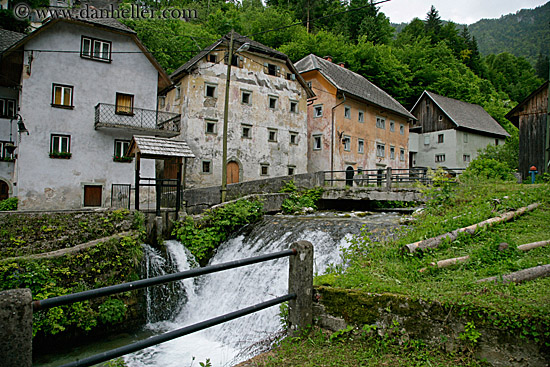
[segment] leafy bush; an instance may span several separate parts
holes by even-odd
[[[287,214],[291,214],[301,212],[303,208],[311,208],[316,211],[317,207],[317,202],[321,197],[323,190],[321,187],[299,192],[295,192],[291,193],[289,197],[282,202],[282,208],[283,212]]]
[[[13,197],[0,201],[0,211],[6,211],[17,210],[18,202],[18,198],[16,197]]]
[[[173,233],[195,257],[201,265],[205,265],[213,254],[215,249],[224,241],[226,240],[229,234],[247,224],[256,222],[263,216],[262,207],[262,203],[257,201],[240,200],[212,210],[207,210],[200,219],[196,221],[191,217],[187,217],[182,221],[176,222]]]
[[[470,163],[468,167],[464,172],[462,176],[466,179],[480,180],[492,180],[505,181],[514,180],[514,177],[508,165],[491,158],[480,158],[478,157]]]
[[[99,319],[102,323],[107,324],[116,323],[121,322],[124,318],[126,311],[126,306],[123,301],[116,299],[109,299],[99,306]]]

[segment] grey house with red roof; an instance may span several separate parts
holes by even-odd
[[[483,149],[488,145],[501,145],[505,143],[505,138],[509,136],[505,129],[484,110],[481,106],[442,96],[425,90],[410,112],[417,118],[410,130],[409,150],[411,167],[427,167],[466,168],[472,160],[477,157],[479,149]]]

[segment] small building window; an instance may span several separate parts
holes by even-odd
[[[405,134],[405,125],[401,124],[400,125],[400,134],[403,135]]]
[[[430,135],[426,135],[428,134],[424,135],[424,145],[429,145],[430,143]]]
[[[204,174],[208,174],[212,173],[212,164],[210,160],[202,160],[202,173]]]
[[[379,117],[377,117],[376,120],[376,127],[378,128],[385,129],[385,118]]]
[[[260,174],[261,176],[265,176],[269,175],[269,164],[261,164],[260,170]]]
[[[313,138],[313,150],[321,150],[322,148],[322,135],[314,135]]]
[[[0,161],[2,160],[6,161],[10,161],[14,159],[14,153],[9,153],[7,147],[9,145],[13,145],[13,142],[9,141],[0,141]]]
[[[50,158],[71,158],[70,145],[70,135],[64,135],[52,134],[50,144]]]
[[[297,145],[298,143],[298,133],[296,132],[290,132],[290,144],[293,145]]]
[[[435,157],[435,161],[436,163],[445,162],[445,154],[436,154]]]
[[[264,72],[269,75],[275,76],[279,76],[280,72],[280,67],[276,65],[268,63],[265,63],[264,66]]]
[[[395,147],[391,146],[390,147],[390,159],[395,159]]]
[[[5,118],[13,118],[15,115],[16,108],[15,107],[16,104],[15,99],[0,98],[0,117]]]
[[[498,146],[499,144],[499,139],[495,139],[495,146]]]
[[[208,61],[212,63],[217,63],[217,54],[213,53],[212,53],[208,55]]]
[[[268,104],[270,109],[276,109],[277,107],[277,105],[278,97],[274,96],[269,96],[268,99]]]
[[[175,99],[178,100],[181,98],[181,86],[179,83],[177,86],[176,84],[175,91]]]
[[[81,41],[81,49],[80,54],[82,58],[86,58],[99,61],[110,62],[111,60],[111,42],[103,40],[87,37],[82,36]]]
[[[358,153],[364,153],[364,140],[362,139],[358,139]]]
[[[351,119],[351,108],[349,106],[345,106],[344,109],[344,117],[347,119]]]
[[[115,140],[114,143],[114,160],[120,159],[124,157],[128,151],[130,145],[130,141],[128,140]]]
[[[215,120],[205,120],[205,133],[208,134],[217,134],[217,121]]]
[[[392,120],[390,120],[390,132],[394,132],[395,130],[395,122]]]
[[[159,108],[165,108],[166,104],[166,97],[164,96],[159,96],[158,98]]]
[[[380,143],[377,143],[376,146],[376,156],[381,158],[385,157],[385,145]]]
[[[350,151],[351,149],[351,137],[345,135],[342,140],[342,141],[344,145],[344,150],[346,151]]]
[[[277,130],[275,129],[268,129],[268,141],[271,142],[277,142]]]
[[[358,121],[362,123],[364,122],[364,112],[362,111],[358,111]]]
[[[405,150],[404,148],[400,148],[400,161],[403,161],[401,162],[405,161]]]
[[[51,105],[54,107],[62,107],[73,108],[73,86],[57,84],[52,84],[52,100]]]
[[[241,137],[244,138],[251,139],[251,137],[252,125],[244,124],[242,124],[241,127],[242,134]]]
[[[438,134],[438,143],[444,143],[444,134]]]
[[[293,175],[295,174],[296,168],[295,166],[288,166],[288,175]]]
[[[463,157],[463,162],[468,163],[469,163],[471,159],[470,156],[471,155],[468,155],[464,154]]]
[[[438,117],[438,121],[441,122],[443,121],[443,115],[439,115]]]
[[[251,105],[252,92],[244,90],[242,90],[241,93],[241,102],[242,104]]]
[[[463,143],[468,143],[468,135],[467,133],[463,133]]]
[[[207,83],[205,83],[205,97],[216,98],[217,98],[217,84]]]
[[[298,113],[298,102],[296,101],[292,101],[291,99],[290,104],[290,112],[293,113]]]
[[[314,106],[314,116],[315,118],[322,117],[323,115],[323,106],[321,105],[318,105]]]
[[[116,103],[115,112],[116,114],[133,115],[133,110],[134,96],[129,94],[117,93],[116,94]]]

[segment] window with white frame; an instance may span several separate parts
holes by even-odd
[[[323,105],[318,105],[314,106],[314,117],[318,118],[323,116]]]
[[[71,152],[70,151],[70,135],[66,135],[52,134],[50,141],[50,157],[70,157]]]
[[[213,98],[217,98],[217,84],[211,83],[205,83],[205,97]]]
[[[7,147],[11,145],[13,149],[13,142],[9,141],[0,141],[0,160],[11,160],[14,158],[14,154],[13,152],[11,153],[9,152]]]
[[[427,133],[425,136],[424,134],[424,145],[429,145],[430,143],[430,137]]]
[[[73,108],[73,86],[57,84],[52,84],[52,100],[51,105],[54,107],[60,107]]]
[[[268,141],[271,142],[277,142],[277,129],[268,129]]]
[[[313,135],[313,150],[321,150],[322,148],[322,135]]]
[[[290,112],[293,113],[298,113],[298,101],[290,100]]]
[[[15,115],[16,108],[15,107],[16,104],[15,99],[4,98],[0,98],[0,118],[13,118]]]
[[[380,143],[376,143],[376,156],[381,158],[385,157],[385,144]]]
[[[347,106],[345,106],[344,109],[344,118],[349,119],[351,119],[351,107]]]
[[[405,134],[405,125],[401,124],[400,125],[400,134],[403,135]]]
[[[217,134],[217,121],[215,120],[209,119],[205,119],[205,133],[208,134],[213,134],[213,135]]]
[[[349,136],[344,135],[343,140],[344,150],[347,151],[351,151],[351,137]]]
[[[289,132],[290,138],[290,144],[293,145],[297,145],[298,143],[298,133],[296,132],[291,132],[293,131]]]
[[[463,162],[468,163],[469,163],[471,159],[470,155],[464,154],[463,157]]]
[[[363,123],[364,121],[364,111],[358,111],[358,122],[359,122]]]
[[[405,161],[405,150],[404,148],[400,148],[400,161],[403,161],[401,162]]]
[[[376,127],[381,129],[385,129],[385,118],[381,117],[376,117]]]
[[[252,97],[252,92],[247,90],[241,90],[241,103],[247,105],[251,105]]]
[[[395,148],[394,146],[390,146],[390,159],[395,159]]]
[[[358,153],[362,154],[363,152],[364,154],[364,140],[362,139],[358,139]]]
[[[81,36],[81,49],[80,54],[82,58],[85,58],[99,61],[110,62],[111,60],[111,42],[84,36]]]
[[[241,133],[242,131],[241,137],[243,138],[250,139],[253,137],[251,136],[252,130],[252,125],[244,124],[242,124],[241,127]]]
[[[392,120],[390,120],[390,132],[394,132],[395,130],[395,122]]]
[[[435,157],[435,162],[438,163],[445,162],[445,154],[436,154]]]
[[[114,157],[115,159],[124,157],[128,151],[130,145],[130,141],[128,140],[120,140],[116,139],[114,142]]]

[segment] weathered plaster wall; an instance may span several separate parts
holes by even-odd
[[[239,167],[239,180],[243,181],[287,175],[290,167],[294,167],[294,174],[306,173],[307,132],[306,109],[306,92],[298,82],[286,79],[287,67],[283,62],[243,51],[243,68],[232,66],[232,72],[229,99],[228,132],[228,162],[235,161]],[[195,71],[181,79],[181,97],[179,101],[175,99],[175,89],[168,92],[166,98],[166,107],[182,115],[182,131],[181,136],[189,145],[197,158],[188,163],[186,184],[190,187],[201,187],[221,184],[222,162],[223,120],[227,66],[223,62],[213,63],[202,60]],[[281,77],[267,75],[263,70],[265,61],[281,67]],[[206,96],[205,88],[207,83],[216,88],[214,97]],[[251,92],[250,103],[242,103],[242,91]],[[243,123],[250,126],[250,138],[243,137],[242,131]],[[215,129],[213,133],[206,132],[206,121],[215,123]],[[269,129],[276,129],[276,141],[268,141]],[[210,161],[211,173],[203,173],[203,161]],[[269,96],[277,97],[276,108],[269,108]],[[298,102],[297,113],[290,112],[290,101]],[[261,164],[268,164],[268,175],[261,175]],[[296,144],[290,144],[290,132],[296,133]],[[223,60],[224,51],[216,52],[218,60]]]
[[[113,162],[114,139],[131,140],[132,133],[123,128],[110,131],[94,129],[95,106],[99,103],[116,104],[116,92],[134,94],[134,108],[156,109],[157,81],[158,73],[132,40],[126,36],[79,25],[60,22],[27,43],[26,48],[35,50],[46,49],[76,51],[80,50],[81,35],[112,41],[112,61],[108,63],[84,59],[77,53],[46,53],[34,52],[31,60],[26,52],[25,64],[29,65],[23,73],[21,112],[30,135],[23,135],[19,150],[18,169],[18,193],[20,209],[59,209],[80,208],[83,204],[83,188],[85,184],[102,185],[102,204],[107,207],[110,203],[111,183],[132,183],[134,179],[134,164]],[[73,85],[73,109],[52,108],[52,83]],[[70,159],[49,159],[51,134],[71,135],[70,148],[72,155]],[[141,175],[147,177],[154,177],[154,161],[147,160],[142,162]],[[116,53],[121,51],[129,51],[134,53]]]

